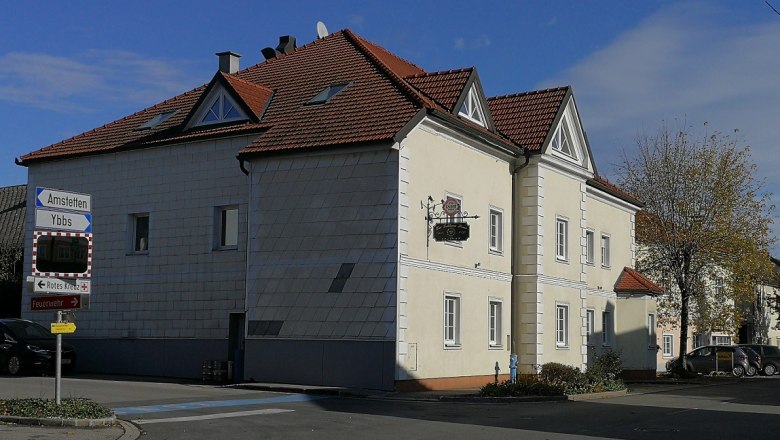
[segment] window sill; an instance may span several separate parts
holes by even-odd
[[[609,269],[612,267],[609,265],[603,265],[602,263],[601,268],[604,269]]]
[[[238,246],[225,246],[223,247],[218,247],[213,249],[213,251],[217,252],[224,251],[234,251],[238,249]]]
[[[499,256],[503,256],[503,251],[494,249],[489,249],[489,254]]]
[[[568,259],[564,259],[559,257],[556,257],[556,262],[565,264],[569,264],[569,260]]]
[[[556,350],[560,349],[561,350],[566,350],[570,349],[570,346],[568,345],[557,345],[556,343]]]
[[[447,350],[459,350],[462,348],[461,344],[445,344],[444,349]]]
[[[146,251],[131,251],[126,253],[126,256],[136,256],[149,255],[149,251],[148,250]]]
[[[488,348],[490,350],[502,350],[505,348],[501,345],[489,345]]]

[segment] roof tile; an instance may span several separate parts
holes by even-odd
[[[531,151],[540,151],[567,94],[572,93],[569,86],[517,94],[488,98],[488,105],[495,125],[498,132],[515,143]]]
[[[656,284],[644,275],[637,271],[626,266],[621,273],[614,287],[614,291],[618,293],[641,293],[655,295],[664,293],[666,290]]]

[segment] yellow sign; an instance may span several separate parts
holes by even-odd
[[[75,323],[51,323],[51,334],[67,334],[74,333],[76,329]]]
[[[718,351],[717,355],[717,359],[723,361],[728,361],[732,359],[732,353],[729,351]]]

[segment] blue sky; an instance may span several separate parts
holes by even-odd
[[[262,1],[102,1],[3,2],[0,26],[0,186],[26,183],[26,168],[14,166],[14,158],[101,125],[207,82],[218,68],[215,52],[231,50],[243,55],[242,68],[262,61],[261,48],[277,45],[279,35],[295,35],[300,46],[316,39],[315,22],[322,20],[331,32],[347,28],[430,71],[477,66],[486,94],[492,96],[570,84],[601,175],[615,180],[614,169],[623,151],[631,155],[637,134],[654,133],[664,121],[678,123],[734,134],[751,149],[768,190],[780,197],[777,108],[780,101],[780,18],[761,0],[725,1],[585,1],[581,0],[485,1]],[[780,9],[780,0],[770,2]]]

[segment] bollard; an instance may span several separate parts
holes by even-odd
[[[500,368],[499,363],[500,362],[496,361],[495,366],[495,384],[498,384],[498,379]]]
[[[511,354],[510,357],[509,367],[510,371],[510,380],[512,384],[515,384],[517,379],[517,370],[518,358],[516,354]]]

